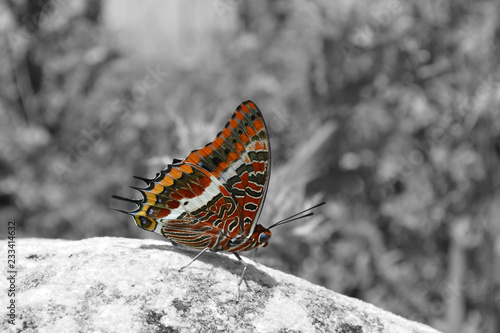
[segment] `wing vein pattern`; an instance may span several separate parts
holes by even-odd
[[[215,139],[204,147],[193,151],[183,160],[169,165],[153,179],[142,179],[147,182],[147,187],[139,190],[143,196],[143,200],[135,202],[139,207],[130,213],[141,228],[159,233],[175,242],[194,248],[233,251],[245,250],[237,246],[252,235],[261,212],[268,186],[270,173],[270,146],[267,129],[261,112],[253,102],[247,101],[239,105],[225,126],[217,135]]]

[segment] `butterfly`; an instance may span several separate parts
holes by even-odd
[[[312,215],[303,213],[322,205],[322,203],[275,223],[267,228],[257,223],[263,207],[270,179],[271,155],[269,133],[261,111],[251,100],[240,104],[222,130],[217,134],[215,139],[202,148],[194,150],[183,160],[176,159],[152,179],[134,176],[147,184],[145,188],[132,187],[140,192],[143,198],[139,200],[126,198],[114,195],[113,198],[134,203],[138,206],[134,211],[118,210],[133,217],[137,226],[143,229],[161,234],[175,243],[201,250],[184,269],[208,250],[232,252],[244,266],[238,285],[238,291],[248,266],[237,253],[267,246],[272,235],[270,229],[279,225]]]

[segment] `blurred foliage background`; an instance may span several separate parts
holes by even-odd
[[[98,236],[157,237],[136,227],[131,219],[112,211],[111,194],[137,196],[127,185],[139,185],[131,175],[151,177],[171,161],[212,140],[239,103],[250,98],[263,110],[271,135],[273,159],[272,180],[260,224],[267,225],[323,199],[328,203],[314,218],[275,229],[270,247],[257,252],[258,261],[448,332],[500,332],[500,226],[499,222],[500,92],[500,13],[498,1],[433,0],[413,1],[382,0],[334,1],[174,1],[167,5],[148,0],[140,5],[119,1],[6,0],[0,3],[0,98],[0,213],[3,221],[17,220],[19,236],[76,239]]]

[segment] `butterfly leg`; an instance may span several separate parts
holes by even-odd
[[[243,279],[248,268],[248,265],[243,261],[241,257],[237,252],[233,252],[236,257],[239,261],[241,263],[244,265],[244,268],[238,283],[238,293],[237,302],[239,302],[240,294],[240,286],[243,280],[244,281],[245,281],[248,289],[249,287],[247,281]]]
[[[179,269],[179,273],[181,271],[185,268],[189,266],[195,261],[204,253],[208,250],[209,250],[209,248],[205,248],[197,254],[188,264],[184,266]]]
[[[256,261],[256,254],[258,250],[258,248],[255,248],[253,252],[252,260],[255,261]]]

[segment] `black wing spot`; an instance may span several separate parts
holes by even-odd
[[[251,115],[251,119],[252,121],[256,119],[255,115]]]
[[[258,206],[252,203],[246,203],[244,207],[246,209],[244,210],[256,211],[258,207],[256,207]]]
[[[218,157],[216,156],[212,158],[212,160],[213,164],[217,166],[218,164],[222,162],[222,160]]]
[[[186,201],[182,204],[187,205],[188,205],[188,201]]]
[[[198,164],[198,165],[206,170],[211,171],[212,171],[212,169],[209,165],[202,161],[201,160]]]
[[[238,223],[239,225],[238,220],[235,220],[231,222],[228,226],[228,231],[230,231],[230,232],[234,230],[238,225]]]

